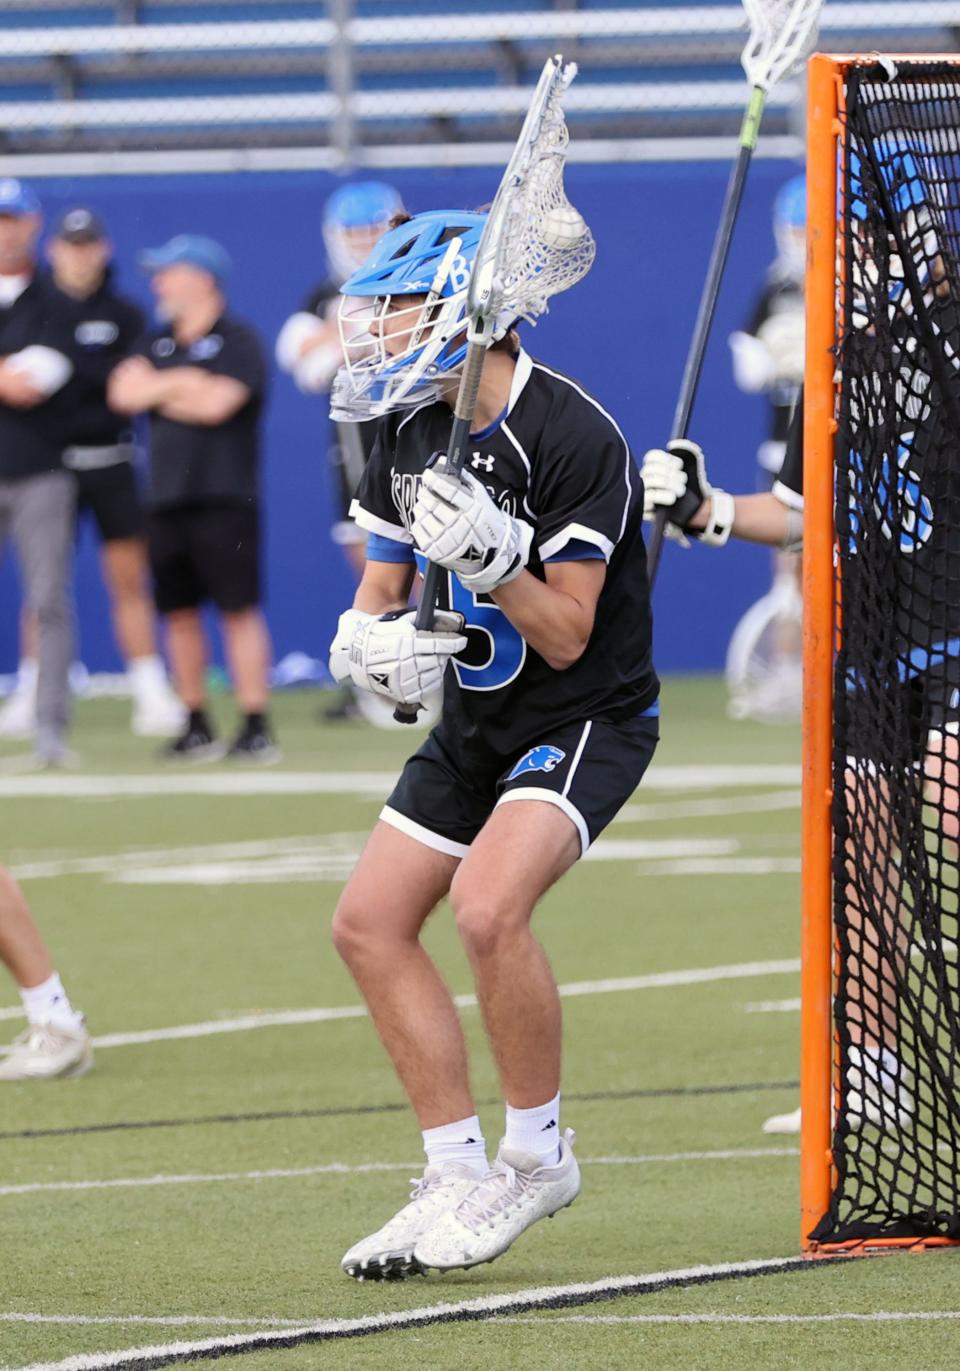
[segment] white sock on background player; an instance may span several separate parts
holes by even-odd
[[[558,1093],[553,1099],[541,1106],[525,1109],[518,1109],[506,1104],[506,1124],[503,1146],[512,1151],[519,1151],[538,1156],[544,1165],[552,1166],[560,1159],[560,1097]]]
[[[32,1025],[50,1025],[70,1031],[74,1031],[83,1026],[83,1018],[72,1006],[58,974],[54,971],[49,978],[37,986],[28,988],[20,987],[20,995],[28,1021]]]
[[[469,1168],[480,1176],[485,1175],[488,1169],[485,1141],[478,1116],[474,1115],[459,1121],[422,1131],[424,1148],[429,1166],[440,1166],[453,1162]]]

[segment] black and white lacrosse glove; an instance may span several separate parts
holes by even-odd
[[[665,534],[687,547],[686,534],[710,546],[723,546],[728,540],[735,516],[734,498],[727,492],[711,486],[707,478],[703,450],[696,444],[687,440],[673,440],[665,449],[651,449],[645,454],[640,473],[644,486],[644,519],[653,520],[661,508],[669,513]],[[711,502],[707,526],[702,530],[689,529],[688,525],[706,499]]]
[[[330,672],[338,682],[351,681],[354,685],[402,704],[418,705],[439,688],[449,658],[467,647],[463,615],[437,610],[433,629],[416,630],[415,621],[416,609],[394,610],[378,617],[355,609],[348,610],[340,616],[337,634],[330,648]]]
[[[418,548],[428,559],[455,572],[464,587],[475,593],[488,593],[518,577],[529,561],[533,532],[531,525],[508,514],[496,504],[485,487],[472,473],[464,472],[458,477],[437,468],[430,468],[425,472],[413,511],[412,532]]]

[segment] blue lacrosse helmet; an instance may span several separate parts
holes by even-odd
[[[806,184],[804,175],[798,175],[786,182],[777,193],[774,204],[773,223],[777,252],[776,272],[783,278],[800,283],[804,277],[806,265],[806,246],[805,235],[806,213]]]
[[[341,287],[340,328],[345,362],[331,392],[331,413],[336,420],[370,418],[437,397],[450,377],[461,367],[466,354],[467,298],[472,268],[486,221],[486,214],[453,210],[426,212],[385,233],[366,261]],[[390,314],[393,350],[388,351],[384,342],[384,320]],[[513,319],[509,319],[494,334],[502,337]],[[416,297],[408,303],[397,303],[397,297]]]
[[[801,174],[792,178],[781,187],[776,196],[774,204],[774,218],[775,224],[797,229],[806,227],[806,185],[805,176]]]
[[[874,147],[877,163],[893,209],[899,214],[905,214],[909,209],[932,205],[935,199],[914,149],[903,136],[890,135],[879,138]],[[850,188],[850,213],[853,218],[863,221],[868,217],[867,193],[863,181],[863,161],[860,154],[851,148],[849,154]],[[872,180],[872,167],[868,167],[868,180]]]
[[[386,229],[393,216],[403,211],[403,204],[399,192],[389,184],[377,181],[356,181],[343,184],[329,197],[324,206],[322,222],[323,237],[330,267],[338,279],[343,280],[366,260],[372,244]]]

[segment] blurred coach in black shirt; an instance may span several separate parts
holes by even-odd
[[[178,691],[190,714],[183,735],[166,750],[169,757],[202,760],[223,755],[206,708],[205,683],[207,648],[200,612],[203,602],[212,602],[219,611],[235,695],[242,714],[239,729],[227,755],[235,759],[268,762],[280,757],[267,720],[270,638],[260,609],[259,540],[259,421],[265,389],[265,364],[260,342],[250,328],[225,313],[225,286],[230,270],[230,259],[221,245],[201,235],[181,235],[141,258],[150,275],[162,326],[146,334],[110,377],[107,397],[112,408],[126,415],[149,412],[150,475],[148,536],[157,607],[168,621],[170,656]]]

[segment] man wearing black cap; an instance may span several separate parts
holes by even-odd
[[[90,513],[101,537],[103,577],[109,593],[115,637],[125,662],[134,703],[131,727],[137,735],[167,737],[181,732],[185,710],[171,690],[156,647],[155,613],[149,587],[144,514],[133,467],[133,451],[129,421],[110,410],[106,401],[107,376],[143,333],[144,321],[140,308],[116,292],[111,282],[111,242],[102,220],[88,207],[74,207],[61,214],[46,252],[52,269],[53,303],[75,371],[64,394],[69,426],[64,463],[75,479],[78,513]],[[33,733],[36,690],[31,690],[35,621],[27,615],[17,689],[0,714],[0,734],[11,736]]]
[[[51,303],[51,288],[38,277],[35,250],[42,222],[39,202],[29,186],[10,177],[0,180],[0,496],[0,546],[12,535],[17,550],[27,606],[36,614],[38,627],[37,758],[41,765],[56,766],[69,762],[66,738],[70,708],[68,676],[73,644],[71,578],[74,484],[61,463],[66,437],[64,389],[73,371],[62,329]]]
[[[259,543],[259,420],[265,389],[265,363],[257,335],[225,313],[225,284],[231,267],[228,255],[218,243],[200,235],[181,235],[141,259],[152,280],[161,327],[145,335],[131,356],[112,373],[108,386],[108,403],[121,414],[150,414],[150,490],[149,545],[157,608],[167,618],[171,661],[179,693],[190,714],[184,734],[166,750],[169,757],[204,761],[222,755],[205,704],[207,647],[199,607],[209,600],[219,610],[235,695],[243,717],[228,757],[267,763],[280,757],[266,718],[270,643],[260,606]]]

